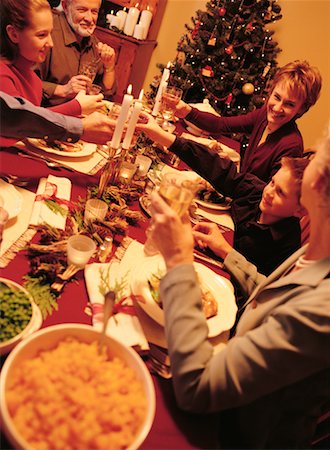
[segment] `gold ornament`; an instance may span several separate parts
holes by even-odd
[[[251,83],[245,83],[242,88],[242,92],[246,95],[250,95],[253,94],[253,93],[255,89],[254,85]]]

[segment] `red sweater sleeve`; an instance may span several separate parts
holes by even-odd
[[[47,108],[48,109],[55,112],[70,116],[81,116],[82,112],[80,103],[75,99],[69,101],[53,107]]]

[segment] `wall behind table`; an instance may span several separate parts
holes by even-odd
[[[283,18],[278,22],[268,27],[275,30],[274,38],[277,40],[282,51],[277,58],[280,66],[296,59],[305,59],[319,68],[323,78],[323,86],[320,99],[314,107],[297,122],[303,135],[305,148],[313,146],[323,131],[330,115],[330,0],[278,0],[282,8]],[[158,45],[154,51],[144,83],[144,88],[149,91],[149,86],[154,76],[160,72],[156,67],[157,63],[166,63],[175,58],[177,44],[181,36],[186,32],[185,23],[191,25],[191,20],[197,9],[205,10],[207,1],[202,0],[168,0],[163,20],[158,36]]]

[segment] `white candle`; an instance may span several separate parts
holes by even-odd
[[[110,29],[111,26],[111,23],[114,16],[115,18],[114,12],[112,9],[111,13],[106,15],[106,20]]]
[[[112,148],[118,149],[118,148],[120,144],[126,120],[127,120],[128,115],[130,107],[133,101],[133,96],[131,95],[132,89],[132,85],[129,85],[127,90],[127,94],[124,95],[119,116],[116,125],[114,133],[112,138],[111,145]]]
[[[138,155],[137,157],[136,155],[135,163],[137,166],[138,167],[137,172],[138,176],[142,177],[146,175],[150,167],[152,162],[151,158],[148,157],[144,155]]]
[[[170,69],[169,71],[170,63],[169,61],[166,68],[164,68],[164,69],[162,77],[159,86],[156,96],[154,106],[152,113],[153,116],[157,116],[159,112],[161,101],[161,99],[162,93],[165,87],[167,87],[170,74]]]
[[[122,10],[119,10],[116,15],[119,17],[120,21],[120,25],[119,29],[122,30],[123,30],[127,16],[126,7]]]
[[[147,7],[147,9],[142,11],[141,14],[141,16],[139,22],[144,28],[144,32],[143,39],[146,39],[147,37],[151,22],[152,18],[152,13],[149,9],[149,7]]]
[[[137,39],[142,40],[144,39],[144,26],[140,24],[136,24],[138,25],[135,25],[133,37]]]
[[[115,26],[115,28],[120,29],[120,18],[118,16],[114,16],[111,21],[111,23],[110,28],[114,28]]]
[[[122,147],[125,149],[129,149],[134,133],[135,129],[142,107],[143,89],[142,89],[139,96],[139,99],[135,101],[131,115],[129,121]]]
[[[137,23],[139,17],[139,13],[140,13],[139,9],[135,6],[136,7],[131,7],[128,12],[124,27],[124,33],[127,35],[132,36],[134,31],[135,26]]]

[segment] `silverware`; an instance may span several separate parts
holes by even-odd
[[[19,176],[8,174],[9,175],[2,174],[1,173],[0,178],[9,184],[12,184],[19,187],[24,187],[28,185],[31,181],[31,179],[19,177]]]
[[[74,169],[64,164],[61,164],[51,160],[44,156],[33,152],[24,150],[17,153],[19,154],[17,155],[39,161],[43,161],[45,162],[47,166],[55,170],[59,170],[59,169],[63,168],[71,172],[74,172]]]
[[[156,358],[153,356],[149,354],[149,359],[151,367],[155,372],[163,378],[168,379],[172,378],[172,374],[169,366],[166,365],[161,362]]]
[[[104,344],[106,333],[107,324],[109,319],[113,314],[113,307],[115,302],[116,296],[115,292],[113,291],[108,291],[105,295],[104,303],[103,318],[103,325],[101,334],[99,340],[98,344],[98,348],[100,355],[102,352],[102,348]]]
[[[200,260],[200,261],[208,263],[216,267],[223,269],[224,267],[223,263],[222,263],[219,261],[215,260],[209,256],[203,255],[200,253],[196,251],[194,251],[194,258]]]

